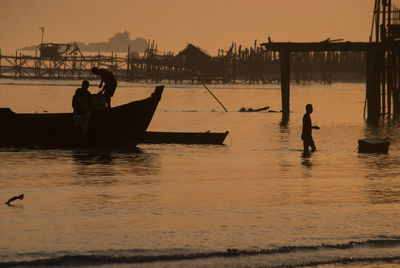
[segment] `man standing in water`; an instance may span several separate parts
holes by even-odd
[[[111,108],[111,97],[113,96],[117,86],[117,81],[114,75],[109,71],[105,69],[101,68],[93,67],[91,71],[92,71],[92,73],[100,76],[101,80],[100,85],[99,83],[99,88],[103,88],[102,89],[99,93],[104,95],[105,101],[108,108]],[[103,85],[104,82],[104,87]]]
[[[312,129],[321,129],[317,126],[312,126],[312,123],[310,115],[313,111],[313,108],[311,104],[307,104],[306,107],[306,112],[303,117],[303,122],[301,139],[303,140],[304,152],[304,153],[308,153],[309,152],[309,148],[310,146],[312,152],[316,151],[315,143],[314,142],[312,136]]]

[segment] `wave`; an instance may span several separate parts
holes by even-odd
[[[300,263],[286,265],[285,263],[284,265],[268,266],[271,268],[287,268],[308,267],[312,266],[329,265],[334,265],[347,264],[345,265],[360,263],[394,263],[400,261],[400,256],[397,256],[393,257],[377,257],[373,258],[369,257],[359,258],[355,258],[351,257],[334,259],[333,260],[321,261],[315,261]]]
[[[96,265],[119,264],[132,264],[153,262],[166,261],[170,261],[191,260],[200,258],[204,258],[204,256],[185,255],[178,258],[175,256],[160,256],[158,257],[154,256],[140,257],[138,256],[134,257],[112,256],[99,256],[91,255],[87,256],[81,255],[73,255],[71,256],[66,256],[50,259],[16,262],[0,262],[1,267],[16,267],[24,266],[22,267],[37,266],[66,266],[70,267],[72,265],[80,266],[87,265]],[[358,258],[348,257],[322,261],[317,261],[303,262],[292,264],[288,264],[265,266],[272,268],[288,268],[305,267],[323,265],[355,264],[358,263],[395,263],[400,262],[400,256],[395,256],[393,257],[362,257]],[[218,253],[218,256],[208,256],[211,257],[232,257],[231,255],[227,256],[220,256]]]
[[[278,254],[309,252],[334,249],[339,250],[362,248],[368,248],[372,249],[383,248],[391,248],[400,246],[400,238],[390,238],[388,239],[377,239],[361,241],[351,241],[346,243],[334,244],[326,244],[306,246],[286,246],[265,249],[259,248],[248,250],[243,250],[232,248],[223,251],[201,252],[192,252],[173,254],[136,255],[130,256],[130,250],[124,250],[124,255],[88,254],[84,254],[66,255],[48,258],[39,257],[38,259],[23,261],[16,261],[0,262],[0,267],[29,266],[51,266],[92,265],[121,264],[149,263],[167,261],[185,261],[216,258],[234,258],[241,257],[262,256]],[[308,262],[298,262],[291,264],[270,265],[269,267],[280,268],[301,267],[321,265],[344,264],[365,263],[387,263],[400,262],[400,255],[393,256],[357,257],[336,257],[326,260],[311,260]],[[132,252],[138,253],[136,249]]]

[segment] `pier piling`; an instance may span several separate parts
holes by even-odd
[[[279,51],[280,64],[281,72],[281,88],[282,110],[282,120],[286,122],[289,118],[290,112],[290,52],[288,49],[284,49]]]
[[[368,115],[367,120],[370,122],[375,122],[379,120],[380,112],[380,74],[379,70],[380,70],[379,66],[380,60],[379,53],[372,48],[367,50],[367,63],[366,70],[367,74],[366,85],[366,91],[367,107]]]

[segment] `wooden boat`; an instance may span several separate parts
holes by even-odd
[[[15,113],[8,108],[0,108],[0,123],[1,127],[0,138],[0,145],[5,146],[23,146],[68,147],[82,146],[93,147],[136,146],[139,141],[142,137],[151,121],[155,111],[161,98],[164,86],[157,86],[154,92],[148,98],[107,109],[92,111],[89,117],[87,135],[82,136],[80,127],[74,127],[73,113],[52,113],[30,114],[19,114]]]
[[[139,143],[157,144],[166,143],[189,144],[223,144],[224,141],[229,132],[230,131],[222,132],[212,132],[208,131],[204,132],[157,132],[147,131],[142,138]]]
[[[359,145],[358,150],[359,153],[388,153],[389,145],[390,145],[390,141],[389,139],[375,138],[369,138],[365,139],[359,139],[358,142]]]

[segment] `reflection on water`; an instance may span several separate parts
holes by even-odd
[[[288,123],[284,125],[280,125],[280,129],[279,127],[280,133],[280,141],[284,143],[288,143],[291,132],[290,130],[291,130],[289,125]]]
[[[400,202],[400,174],[398,170],[398,164],[400,161],[400,156],[394,155],[390,155],[388,154],[359,154],[358,158],[364,172],[364,176],[366,180],[365,189],[372,203],[377,204]]]
[[[301,155],[301,163],[304,167],[309,168],[313,167],[312,166],[311,157],[312,153],[308,152],[302,152]]]
[[[147,153],[138,148],[132,151],[117,152],[113,151],[75,151],[71,153],[74,161],[74,168],[76,172],[77,183],[81,185],[99,184],[104,185],[112,185],[118,182],[121,175],[131,174],[132,176],[139,177],[157,174],[160,169],[160,165],[157,154]]]
[[[391,141],[388,154],[358,154],[358,160],[367,183],[365,185],[365,190],[372,204],[381,204],[398,203],[400,200],[400,172],[398,169],[400,161],[400,156],[398,152],[400,139],[398,134],[400,131],[400,123],[398,119],[385,119],[387,120],[382,120],[376,124],[366,123],[364,127],[364,132],[365,138],[376,137],[385,138],[389,138]]]
[[[95,164],[107,165],[111,165],[113,160],[112,152],[94,152],[88,151],[90,152],[73,152],[72,155],[73,159],[77,164],[81,165],[85,165],[89,166]]]
[[[282,117],[281,121],[280,122],[280,126],[284,126],[283,127],[288,125],[289,123],[289,118],[287,117]]]
[[[372,178],[367,178],[369,182],[366,186],[366,190],[373,204],[381,204],[400,203],[400,182],[397,178],[396,180],[390,179],[382,179],[376,178],[370,177]]]
[[[377,123],[365,123],[364,130],[364,132],[365,138],[374,137],[386,138],[387,137],[391,139],[393,141],[397,142],[400,138],[398,134],[400,129],[400,123],[399,119],[386,119],[382,120]]]
[[[81,211],[92,214],[101,211],[110,215],[114,214],[125,213],[124,211],[134,210],[135,207],[150,204],[158,198],[156,189],[162,181],[158,175],[161,169],[161,165],[158,154],[146,152],[137,148],[136,150],[122,151],[105,150],[91,151],[72,151],[73,167],[75,173],[71,185],[78,187],[83,190],[83,194],[70,196],[71,203],[80,203]]]

